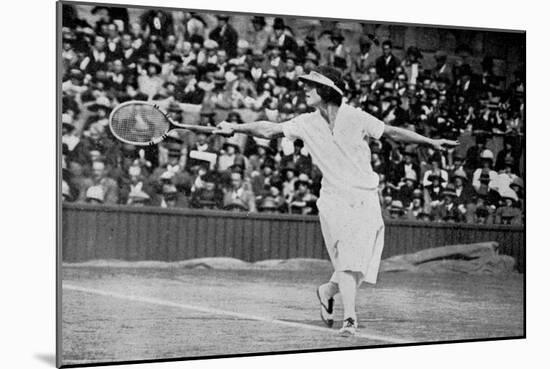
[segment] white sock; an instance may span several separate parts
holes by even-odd
[[[333,297],[339,292],[338,285],[335,283],[331,281],[328,282],[320,286],[320,292],[322,296],[327,298],[328,299],[329,299]]]
[[[345,271],[341,272],[337,272],[338,283],[338,287],[341,294],[344,311],[344,319],[351,318],[357,321],[356,313],[355,308],[355,304],[358,281],[358,277],[357,273],[349,271]]]

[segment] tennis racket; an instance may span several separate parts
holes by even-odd
[[[196,125],[182,124],[175,122],[164,112],[157,106],[151,103],[144,101],[128,101],[117,106],[111,113],[109,119],[109,124],[112,134],[119,140],[126,143],[138,146],[147,146],[156,145],[168,137],[168,133],[175,129],[185,129],[197,132],[203,132],[209,134],[214,133],[226,136],[231,136],[231,134],[225,134],[221,132],[214,127],[208,127]]]

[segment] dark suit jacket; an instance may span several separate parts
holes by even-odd
[[[386,57],[383,55],[376,59],[376,70],[378,75],[386,81],[390,80],[394,77],[395,73],[395,68],[400,65],[400,61],[391,53],[391,59],[386,63]]]
[[[299,155],[295,157],[294,155],[284,156],[281,160],[281,168],[285,168],[289,163],[293,162],[298,172],[307,174],[309,176],[311,175],[312,163],[311,158],[307,156]]]
[[[209,36],[209,38],[217,42],[221,49],[225,50],[227,54],[229,59],[236,57],[237,53],[238,33],[231,25],[227,24],[225,30],[222,35],[222,27],[219,26],[212,30]]]

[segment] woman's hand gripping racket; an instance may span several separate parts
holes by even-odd
[[[169,132],[175,129],[185,129],[197,132],[213,133],[228,137],[232,135],[231,131],[223,131],[215,127],[208,127],[196,125],[182,124],[175,122],[170,118],[158,106],[148,102],[142,101],[130,101],[118,105],[111,113],[109,119],[109,126],[114,136],[119,140],[126,143],[138,146],[146,146],[155,145],[159,143],[167,137]]]

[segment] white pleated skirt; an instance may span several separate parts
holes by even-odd
[[[336,190],[323,188],[317,203],[322,232],[330,259],[335,271],[346,271],[361,272],[361,281],[376,284],[384,242],[384,226],[377,190]]]

